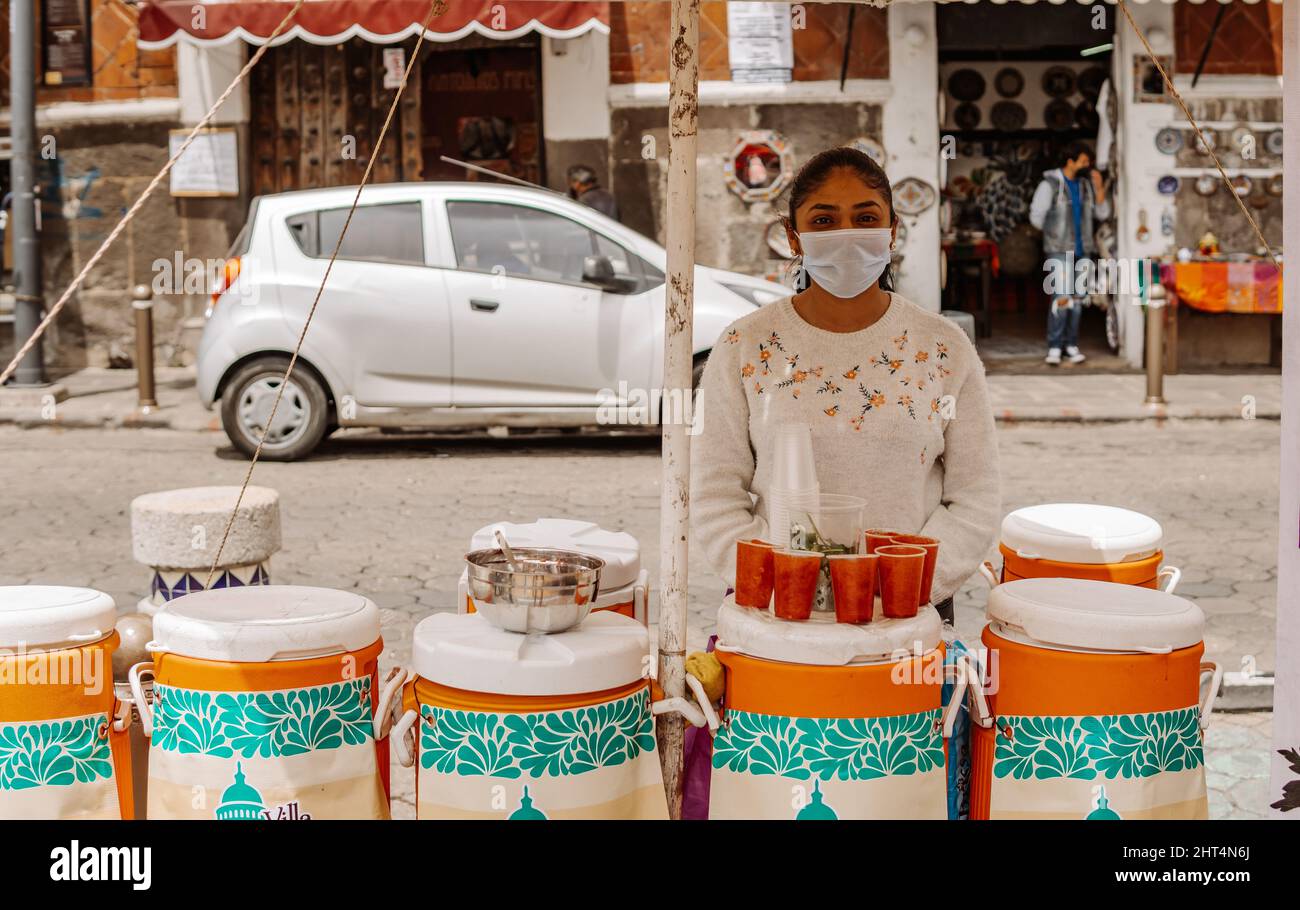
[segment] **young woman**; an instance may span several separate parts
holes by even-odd
[[[946,621],[952,621],[952,595],[977,568],[993,540],[1001,508],[995,430],[981,362],[964,332],[950,321],[893,293],[888,268],[898,223],[886,174],[870,157],[849,147],[822,151],[804,165],[793,182],[786,225],[789,241],[801,264],[800,291],[732,323],[715,344],[702,380],[699,434],[693,442],[692,513],[698,542],[717,572],[732,581],[736,539],[768,537],[766,498],[771,481],[773,442],[780,425],[795,422],[812,425],[816,471],[822,492],[851,494],[867,500],[865,526],[926,535],[941,542],[932,591],[934,602]]]

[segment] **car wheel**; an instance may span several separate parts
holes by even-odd
[[[298,364],[285,387],[272,424],[266,429],[281,386],[288,360],[280,357],[263,357],[252,361],[240,368],[227,383],[222,399],[221,416],[224,430],[236,449],[251,458],[265,429],[265,440],[259,458],[272,461],[292,461],[308,455],[323,438],[329,425],[328,395],[322,384],[310,370]]]

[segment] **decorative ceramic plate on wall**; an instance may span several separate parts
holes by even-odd
[[[1180,131],[1172,127],[1165,127],[1158,131],[1155,137],[1155,147],[1162,153],[1168,155],[1174,155],[1184,146],[1183,138]]]
[[[1075,113],[1073,105],[1059,97],[1047,104],[1043,113],[1044,121],[1049,128],[1057,131],[1069,129],[1073,125]]]
[[[949,76],[947,85],[949,94],[958,101],[972,102],[978,100],[986,93],[986,83],[984,77],[976,70],[969,68],[963,68],[954,72]]]
[[[1180,187],[1181,183],[1178,177],[1174,175],[1165,175],[1160,177],[1157,183],[1157,191],[1163,195],[1171,196],[1177,194]]]
[[[886,153],[882,144],[873,138],[869,137],[858,137],[850,143],[852,147],[862,152],[872,158],[875,162],[883,167],[886,165]]]
[[[1041,84],[1043,91],[1048,95],[1055,98],[1064,98],[1073,94],[1076,89],[1076,81],[1074,72],[1070,68],[1058,65],[1050,67],[1042,74]]]
[[[1013,132],[1022,129],[1027,122],[1028,116],[1024,106],[1014,101],[1002,100],[993,105],[990,116],[991,122],[994,128],[1006,132]]]
[[[1198,134],[1194,131],[1191,132],[1191,145],[1198,152],[1203,155],[1207,155],[1218,146],[1218,137],[1215,131],[1202,128]]]
[[[963,102],[956,107],[953,116],[954,122],[960,130],[972,130],[978,127],[982,117],[980,108],[971,102]]]
[[[1194,185],[1195,191],[1200,195],[1206,197],[1212,196],[1218,191],[1220,180],[1217,175],[1204,174],[1197,179]]]
[[[1253,180],[1249,176],[1243,175],[1239,175],[1229,180],[1237,196],[1244,198],[1249,196],[1254,186]]]
[[[1107,78],[1107,70],[1100,66],[1092,66],[1080,71],[1077,80],[1077,89],[1084,98],[1095,103],[1099,97],[1101,89]]]
[[[909,177],[898,182],[893,188],[893,199],[895,210],[901,215],[916,215],[925,211],[935,203],[937,196],[935,189],[929,184],[917,178]]]
[[[1086,99],[1076,105],[1074,111],[1074,122],[1082,129],[1089,132],[1096,132],[1099,127],[1100,119],[1093,102]]]
[[[1283,174],[1276,174],[1269,179],[1267,183],[1267,191],[1271,196],[1280,197],[1283,195]]]
[[[1279,129],[1267,133],[1265,137],[1265,147],[1267,152],[1273,155],[1282,155],[1284,146],[1283,131]]]
[[[1023,74],[1017,69],[1013,67],[1004,67],[998,71],[994,78],[994,86],[997,93],[1004,98],[1014,98],[1019,96],[1023,90],[1025,82]]]

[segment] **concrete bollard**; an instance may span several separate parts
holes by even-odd
[[[151,615],[173,598],[203,589],[239,492],[236,486],[215,486],[172,490],[142,495],[131,501],[131,521],[134,558],[153,570],[149,596],[140,601],[139,610]],[[277,490],[250,485],[245,493],[210,587],[217,588],[270,584],[268,559],[281,548],[281,530]]]

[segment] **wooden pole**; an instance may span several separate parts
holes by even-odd
[[[700,0],[672,0],[669,72],[669,155],[666,217],[667,277],[663,365],[664,395],[662,438],[660,609],[658,632],[659,682],[667,697],[680,697],[686,694],[684,664],[686,635],[689,523],[690,446],[689,425],[692,378],[692,336],[696,222],[696,170],[698,109]],[[658,732],[670,817],[681,818],[684,722],[679,714],[666,714],[659,717]]]

